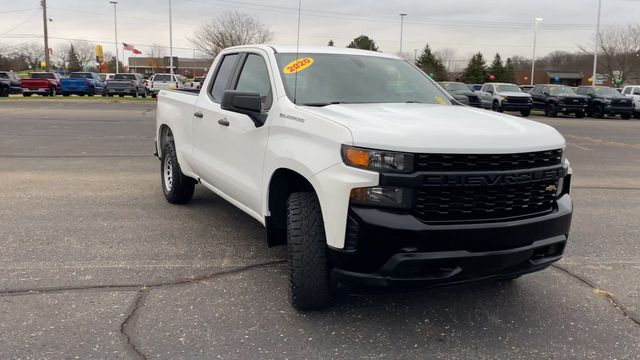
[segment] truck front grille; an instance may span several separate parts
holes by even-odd
[[[413,215],[424,223],[461,223],[492,222],[540,215],[552,212],[556,206],[556,193],[561,173],[548,177],[539,177],[531,176],[515,181],[498,181],[496,176],[513,179],[514,174],[535,173],[551,168],[557,170],[560,166],[562,158],[562,149],[548,151],[508,154],[415,154],[416,170],[425,173],[434,174],[435,180],[444,175],[442,185],[424,184],[414,189]],[[465,177],[472,177],[475,181],[458,181]]]
[[[562,149],[525,153],[505,154],[417,154],[415,157],[415,171],[494,171],[526,169],[551,166],[560,164],[562,157]]]

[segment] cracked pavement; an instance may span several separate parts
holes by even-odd
[[[163,199],[159,185],[159,162],[152,156],[155,103],[55,102],[34,100],[30,101],[0,101],[0,353],[1,359],[193,359],[439,358],[454,359],[528,359],[555,358],[640,359],[640,218],[636,215],[640,206],[640,121],[534,118],[558,128],[568,139],[568,155],[574,169],[575,216],[566,256],[556,267],[512,281],[398,293],[377,293],[344,289],[333,308],[324,312],[298,313],[287,304],[287,277],[284,248],[266,248],[263,228],[252,219],[210,192],[199,188],[190,206],[172,206]]]

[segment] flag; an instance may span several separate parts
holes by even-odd
[[[134,45],[125,43],[123,43],[123,48],[124,50],[133,52],[135,54],[142,54],[142,52],[136,49],[135,49]]]

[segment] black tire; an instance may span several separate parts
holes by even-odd
[[[551,102],[549,103],[548,103],[545,109],[545,115],[549,117],[556,117],[558,116],[557,107],[555,103]]]
[[[575,113],[576,118],[583,118],[585,117],[585,113],[583,111],[579,111]]]
[[[151,98],[156,98],[157,96],[156,92],[155,94],[154,92],[151,96],[153,97]]]
[[[8,97],[10,92],[9,88],[7,87],[2,87],[4,88],[0,88],[0,97]]]
[[[596,104],[593,109],[592,116],[592,117],[597,118],[603,118],[605,114],[602,105],[598,104]]]
[[[636,119],[640,119],[640,112],[636,112],[635,111],[634,116]]]
[[[175,146],[172,142],[167,144],[163,147],[161,163],[161,181],[163,192],[167,201],[173,204],[186,204],[191,200],[194,192],[195,180],[184,175],[179,166],[175,149]],[[165,175],[165,172],[170,172],[170,175]],[[168,178],[170,182],[166,182]]]
[[[135,91],[132,96],[134,97],[132,98],[138,98],[139,94],[139,92],[137,88],[136,87]]]
[[[525,117],[529,117],[529,116],[531,112],[531,110],[529,109],[525,110],[521,110],[521,116]]]
[[[90,88],[87,94],[89,97],[93,97],[96,94],[95,89],[96,88],[91,87],[93,88]]]
[[[115,95],[111,93],[110,94],[109,92],[108,97],[112,97]]]
[[[494,101],[492,107],[492,109],[493,111],[502,113],[503,111],[503,110],[500,106],[498,102],[499,101]]]
[[[64,92],[62,93],[63,97],[67,97],[71,95],[70,94],[66,92]]]
[[[147,98],[147,90],[145,89],[142,94],[142,96],[141,94],[142,98]]]
[[[331,289],[327,256],[327,249],[323,218],[319,202],[315,193],[300,192],[291,194],[287,201],[287,236],[289,277],[290,285],[289,296],[292,306],[299,310],[317,310],[325,308],[331,303]]]
[[[25,97],[29,97],[32,96],[32,93],[23,93],[24,98]]]
[[[629,120],[631,118],[631,114],[627,113],[625,114],[621,114],[621,118],[625,120]]]
[[[122,98],[123,96],[124,98],[124,94],[118,94],[118,96]]]

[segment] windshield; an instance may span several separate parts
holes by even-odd
[[[462,83],[453,82],[449,83],[443,83],[443,87],[447,90],[452,91],[468,91],[470,90],[467,85],[466,85]]]
[[[8,74],[4,73],[0,73],[0,78],[7,79],[9,78]]]
[[[91,78],[91,74],[89,73],[72,73],[70,76],[70,78],[84,78],[86,79]]]
[[[605,96],[616,96],[621,95],[615,89],[606,87],[597,87],[596,86],[595,91],[598,95]]]
[[[522,92],[522,91],[518,86],[511,84],[497,84],[499,85],[495,85],[496,91],[499,92]]]
[[[281,53],[276,55],[278,66],[290,100],[301,105],[321,106],[338,103],[404,103],[411,102],[448,105],[452,104],[447,95],[439,90],[425,74],[405,61],[398,59],[361,55],[327,54],[299,54],[297,62],[295,53]],[[294,90],[297,75],[297,89]]]
[[[114,80],[136,80],[136,76],[133,74],[118,74],[114,76]]]
[[[55,78],[53,74],[49,73],[33,73],[31,76],[32,79],[53,79]]]
[[[566,86],[554,86],[549,88],[550,94],[557,95],[576,95],[576,93],[570,87]]]
[[[171,75],[156,75],[153,79],[153,81],[171,81]]]

